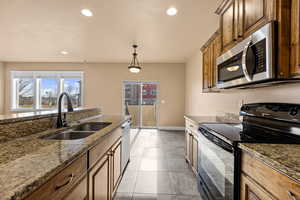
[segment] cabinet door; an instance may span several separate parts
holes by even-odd
[[[210,69],[210,82],[211,88],[215,88],[216,86],[216,81],[217,81],[216,77],[217,73],[216,74],[217,69],[217,65],[216,60],[221,54],[221,38],[219,33],[214,40],[212,44],[211,51],[212,57]]]
[[[83,200],[87,199],[87,177],[85,177],[71,192],[67,195],[68,196],[63,199],[65,200]]]
[[[210,88],[210,68],[211,54],[210,49],[208,46],[205,51],[203,53],[203,91],[204,91]]]
[[[189,162],[190,162],[189,157],[190,157],[189,152],[190,152],[189,149],[190,144],[189,146],[190,142],[189,140],[190,138],[189,131],[187,130],[185,131],[186,143],[186,158],[188,161]]]
[[[89,200],[110,200],[110,172],[109,174],[110,168],[109,155],[105,155],[101,160],[97,162],[97,163],[94,167],[89,173]]]
[[[223,52],[225,50],[232,45],[235,41],[236,40],[234,36],[235,36],[235,25],[234,6],[234,2],[231,2],[224,10],[221,14],[221,32],[222,48]]]
[[[267,23],[272,19],[274,5],[273,4],[273,0],[244,0],[243,9],[243,16],[244,22],[243,20],[244,33],[244,37],[248,36],[249,35],[257,30],[262,26]]]
[[[291,74],[299,76],[300,74],[300,1],[298,0],[292,0],[292,4],[291,21]]]
[[[113,146],[112,153],[112,179],[113,177],[112,185],[112,189],[114,192],[116,188],[117,188],[119,180],[121,176],[121,148],[122,142],[120,141],[114,148]]]
[[[193,160],[193,136],[190,132],[189,135],[189,159],[192,166]]]
[[[266,191],[247,177],[245,176],[247,175],[242,174],[241,177],[241,200],[274,200],[276,199],[272,196]]]
[[[198,142],[197,138],[193,137],[193,146],[192,144],[193,152],[193,164],[192,162],[193,167],[196,172],[198,171]]]

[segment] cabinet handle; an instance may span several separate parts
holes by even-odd
[[[297,200],[296,195],[293,193],[289,191],[288,190],[288,194],[291,200]]]
[[[68,181],[67,181],[64,183],[60,185],[55,186],[55,190],[57,191],[58,190],[65,186],[69,185],[73,180],[74,176],[73,172],[72,174],[69,175],[69,177]]]

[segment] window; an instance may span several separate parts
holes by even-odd
[[[26,110],[30,111],[39,110],[52,110],[57,108],[58,97],[60,93],[65,92],[69,94],[74,108],[81,107],[83,104],[82,86],[83,84],[83,72],[72,72],[30,71],[11,71],[12,83],[12,110]]]

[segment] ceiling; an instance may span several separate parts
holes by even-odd
[[[216,29],[218,24],[218,17],[213,13],[220,0],[0,0],[0,61],[35,62],[81,62],[85,60],[89,62],[114,62],[129,62],[132,51],[131,46],[135,42],[139,45],[138,51],[140,61],[145,63],[158,62],[164,63],[179,62],[185,62],[195,51],[199,50],[201,46]],[[177,7],[179,13],[175,16],[166,16],[166,9],[171,6]],[[94,17],[85,17],[80,14],[82,8],[89,8],[94,12]],[[61,55],[62,50],[69,51],[68,55]]]

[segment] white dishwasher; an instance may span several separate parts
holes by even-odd
[[[122,154],[121,165],[122,171],[123,173],[129,161],[130,157],[130,130],[131,120],[129,120],[124,123],[123,122],[122,129]]]

